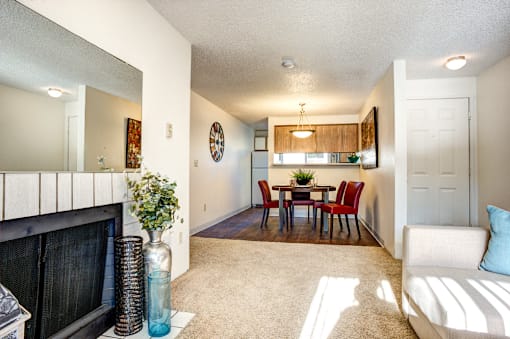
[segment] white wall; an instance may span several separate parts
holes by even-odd
[[[190,230],[192,234],[198,232],[251,206],[251,152],[253,148],[254,130],[248,126],[197,94],[192,91],[191,98],[191,123],[190,142],[191,159],[190,182]],[[222,126],[225,138],[225,146],[223,158],[219,162],[215,162],[210,155],[209,146],[209,135],[211,126],[217,120]]]
[[[100,167],[98,163],[97,157],[101,155],[105,156],[105,166],[121,172],[125,169],[126,159],[127,118],[138,120],[142,119],[141,105],[96,89],[91,87],[87,86],[86,91],[85,118],[85,171],[99,171]]]
[[[393,62],[394,82],[394,135],[395,147],[394,151],[395,171],[395,194],[394,217],[394,249],[393,256],[400,259],[402,256],[402,248],[403,228],[407,223],[407,128],[407,85],[406,60],[396,60]]]
[[[177,182],[177,193],[181,206],[180,214],[184,219],[184,223],[176,225],[164,238],[171,243],[173,254],[173,279],[189,269],[189,190],[190,100],[191,45],[144,0],[77,0],[71,1],[49,0],[21,0],[22,3],[110,53],[139,69],[143,72],[142,133],[142,152],[146,165],[151,169],[167,175]],[[168,121],[173,124],[173,137],[169,139],[165,137],[165,125]],[[142,232],[133,227],[132,232]]]
[[[372,169],[360,169],[360,180],[366,183],[361,198],[359,212],[360,216],[367,225],[378,237],[389,252],[395,256],[395,213],[394,209],[395,203],[395,98],[394,75],[394,65],[392,64],[388,70],[377,84],[370,94],[359,113],[360,123],[375,105],[378,110],[377,116],[378,146],[378,168]]]
[[[478,211],[477,164],[478,160],[477,143],[477,91],[476,87],[477,80],[473,77],[463,77],[459,78],[450,78],[407,80],[407,99],[435,99],[458,98],[468,98],[470,114],[472,118],[469,125],[470,151],[470,165],[471,169],[470,186],[470,214],[471,224],[478,225]]]
[[[509,56],[480,74],[477,81],[478,107],[478,140],[479,200],[478,204],[479,218],[479,224],[488,225],[486,208],[487,204],[495,205],[510,211],[510,181],[507,177],[510,173],[510,153],[508,149],[510,142],[510,134],[508,130],[510,126],[510,58]]]
[[[307,165],[307,167],[291,165],[272,165],[274,153],[274,126],[279,125],[293,125],[297,123],[297,112],[296,116],[288,117],[268,117],[268,161],[269,165],[268,176],[270,186],[280,184],[288,184],[290,179],[291,172],[300,168],[313,169],[320,185],[330,185],[338,187],[342,180],[349,181],[359,181],[359,166],[354,166],[350,165],[344,166],[313,166]],[[322,116],[312,115],[307,115],[311,124],[327,124],[358,123],[358,115],[326,115]],[[296,206],[295,211],[295,215],[299,217],[306,216],[307,206]],[[321,199],[321,193],[312,193],[312,199]],[[278,192],[272,191],[272,199],[278,199]],[[335,199],[337,192],[330,192],[330,199]],[[278,209],[272,209],[271,215],[278,215]]]
[[[37,94],[6,86],[0,84],[0,170],[7,171],[28,171],[32,170],[55,171],[64,169],[65,103],[45,95]]]

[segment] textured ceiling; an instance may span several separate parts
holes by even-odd
[[[215,104],[244,121],[257,127],[262,119],[270,115],[298,114],[298,102],[305,101],[307,114],[356,114],[377,82],[395,59],[406,59],[408,79],[444,77],[473,76],[504,57],[510,55],[510,0],[329,0],[247,0],[241,1],[229,0],[149,0],[153,7],[158,11],[186,38],[192,43],[192,89]],[[442,66],[446,58],[459,54],[467,55],[468,63],[464,69],[453,73]],[[286,70],[280,66],[282,56],[292,56],[298,67]]]
[[[76,99],[78,85],[84,84],[137,103],[141,103],[142,95],[142,73],[136,69],[68,31],[13,0],[0,0],[0,83],[13,87],[40,93],[45,92],[48,87],[57,87],[63,89],[67,95],[62,96],[61,100],[67,101]]]

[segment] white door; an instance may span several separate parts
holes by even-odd
[[[468,98],[451,99],[408,100],[408,224],[453,225],[469,225],[469,113]]]

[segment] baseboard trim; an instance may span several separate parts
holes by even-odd
[[[372,230],[370,226],[366,220],[358,216],[359,220],[363,226],[374,238],[379,244],[381,247],[385,248],[385,247],[383,242],[377,233],[373,230]]]
[[[190,236],[191,236],[204,230],[212,226],[229,218],[246,210],[251,208],[251,203],[250,205],[244,206],[239,209],[238,209],[220,217],[214,219],[196,227],[192,229],[190,227]]]

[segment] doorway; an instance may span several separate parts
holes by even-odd
[[[470,183],[469,102],[467,98],[453,98],[451,99],[438,99],[408,100],[407,128],[408,142],[408,193],[408,224],[451,225],[470,225]]]

